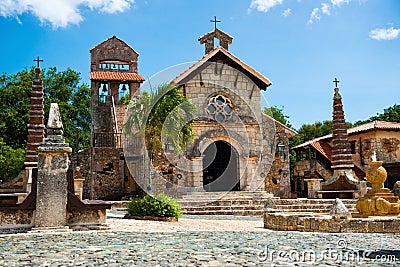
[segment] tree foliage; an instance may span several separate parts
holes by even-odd
[[[369,122],[376,121],[398,122],[400,122],[400,105],[394,104],[394,105],[386,109],[384,109],[384,112],[380,114],[378,113],[377,115],[373,116],[368,119],[363,121],[361,120],[354,123],[354,126],[358,126]]]
[[[25,150],[21,148],[17,148],[15,149],[3,142],[3,141],[0,137],[0,180],[5,181],[9,180],[17,176],[23,167],[25,156]]]
[[[126,133],[137,133],[144,134],[146,142],[146,147],[149,153],[162,150],[164,145],[169,141],[176,150],[181,151],[186,144],[192,140],[194,135],[192,127],[193,121],[197,113],[197,108],[180,93],[180,87],[167,84],[161,84],[155,91],[149,92],[143,91],[140,95],[132,100],[128,107],[128,119],[124,127]]]
[[[284,113],[284,108],[283,106],[277,107],[279,106],[272,106],[268,108],[264,108],[263,112],[278,121],[290,128],[293,128],[292,125],[289,120],[289,116],[285,114]]]
[[[44,101],[45,123],[46,125],[50,104],[53,102],[58,103],[64,128],[64,137],[74,150],[87,148],[90,144],[90,88],[85,84],[80,83],[80,74],[69,68],[67,70],[59,72],[54,66],[48,69],[43,69],[41,74],[44,88]],[[26,147],[27,140],[30,104],[30,97],[32,86],[33,77],[35,76],[35,67],[30,68],[26,68],[17,73],[8,75],[4,72],[0,77],[0,137],[2,141],[0,144],[6,151],[14,151],[7,154],[2,154],[8,163],[16,166],[20,166],[24,159],[18,156]],[[78,135],[79,147],[75,149],[75,141]],[[5,169],[0,168],[0,177],[6,173]]]

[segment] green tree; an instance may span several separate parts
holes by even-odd
[[[293,128],[292,125],[289,120],[289,116],[285,114],[284,113],[284,107],[282,106],[280,107],[276,106],[272,106],[268,108],[264,108],[263,112],[278,121],[290,128]]]
[[[376,121],[398,122],[400,122],[400,105],[394,104],[394,105],[386,109],[384,109],[384,112],[380,114],[378,113],[377,115],[373,116],[368,119],[363,121],[361,120],[354,123],[354,126],[358,126],[369,122]]]
[[[41,74],[44,87],[44,100],[45,122],[46,124],[49,109],[51,101],[59,104],[60,112],[64,127],[64,137],[76,153],[75,144],[76,136],[79,136],[79,149],[83,149],[89,147],[90,143],[90,88],[85,84],[80,83],[80,74],[69,68],[64,71],[60,72],[54,67],[47,69],[43,69]],[[17,73],[8,75],[4,73],[0,75],[0,137],[2,141],[0,144],[6,151],[12,150],[19,155],[20,149],[25,150],[27,141],[27,125],[29,121],[30,96],[33,78],[35,75],[35,68],[31,67],[30,69],[26,68]],[[4,153],[3,156],[5,161],[9,164],[11,163],[16,166],[20,166],[24,159],[16,156],[11,152]],[[0,177],[6,173],[5,168],[0,168]]]
[[[0,138],[0,180],[5,181],[10,180],[17,176],[21,170],[23,166],[25,157],[25,150],[21,148],[15,149],[9,146]]]
[[[128,106],[128,119],[124,127],[126,133],[131,134],[140,134],[144,135],[147,149],[149,154],[163,149],[166,142],[170,142],[177,151],[182,151],[183,147],[189,142],[193,140],[193,132],[192,127],[193,121],[197,113],[196,107],[181,94],[179,86],[165,84],[161,84],[155,91],[147,92],[145,91],[140,94],[140,96],[133,99]]]

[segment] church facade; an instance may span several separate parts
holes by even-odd
[[[261,100],[262,96],[261,92],[266,90],[272,85],[271,81],[228,51],[233,38],[217,28],[199,38],[200,44],[205,44],[205,56],[175,78],[169,83],[180,86],[182,95],[198,107],[198,115],[194,123],[194,141],[181,153],[165,150],[165,161],[151,160],[141,144],[131,138],[127,141],[122,142],[123,129],[122,125],[125,108],[120,102],[124,87],[128,98],[138,94],[140,83],[144,80],[137,70],[138,54],[124,42],[114,36],[101,43],[91,50],[92,62],[91,70],[92,90],[92,148],[80,155],[81,172],[86,179],[85,193],[87,198],[111,199],[126,195],[135,194],[141,189],[147,192],[165,192],[174,196],[194,192],[239,191],[266,191],[283,198],[290,198],[290,162],[288,137],[296,133],[262,112]],[[214,45],[215,40],[219,41],[219,46]]]

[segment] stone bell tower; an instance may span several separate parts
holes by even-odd
[[[91,56],[91,70],[90,75],[92,92],[91,93],[92,134],[92,140],[94,145],[103,141],[105,135],[118,133],[122,133],[123,118],[125,114],[125,110],[124,101],[129,101],[132,96],[139,90],[140,84],[145,80],[138,72],[138,53],[123,41],[115,36],[114,36],[99,44],[90,50]]]
[[[90,74],[91,84],[91,110],[92,122],[91,141],[92,141],[90,170],[89,193],[84,188],[85,196],[94,199],[116,199],[127,193],[131,193],[135,190],[133,180],[127,168],[123,152],[122,136],[124,120],[127,105],[132,97],[139,92],[140,84],[145,80],[138,72],[138,58],[139,54],[125,42],[113,35],[90,50],[91,56],[91,70]]]
[[[215,39],[219,39],[219,46],[220,46],[226,50],[228,50],[228,46],[232,43],[233,37],[232,37],[226,33],[221,30],[217,28],[217,23],[222,21],[218,21],[215,16],[213,20],[209,21],[214,23],[214,30],[205,34],[198,39],[199,43],[201,44],[205,44],[205,54],[207,54],[213,50],[215,45],[214,43]]]

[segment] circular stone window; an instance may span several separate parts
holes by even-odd
[[[228,121],[231,117],[233,112],[233,108],[232,101],[228,98],[222,95],[217,95],[215,96],[210,98],[208,102],[206,110],[210,117],[214,120],[220,122]]]

